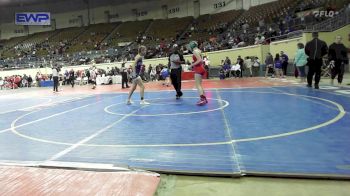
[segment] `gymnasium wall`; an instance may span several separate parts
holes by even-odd
[[[295,54],[297,49],[297,44],[300,43],[305,43],[305,38],[303,37],[299,37],[301,38],[297,38],[286,40],[274,42],[273,41],[270,45],[270,52],[274,58],[276,54],[281,52],[282,51],[286,54],[288,55],[289,59],[294,59]]]
[[[70,12],[64,13],[54,14],[53,13],[51,17],[56,20],[56,29],[59,29],[71,27],[79,27],[83,25],[87,25],[88,23],[87,10],[81,10],[79,11]],[[82,21],[78,19],[80,15],[82,17]]]
[[[260,59],[262,58],[261,47],[260,45],[256,45],[254,46],[250,46],[242,48],[233,49],[220,51],[210,52],[206,53],[209,58],[212,66],[216,66],[221,65],[221,60],[225,60],[227,56],[228,57],[230,58],[232,63],[235,63],[237,58],[239,55],[243,58],[247,56],[256,56]]]
[[[312,40],[312,36],[311,33],[303,33],[303,36],[300,38],[298,38],[280,41],[270,43],[270,50],[272,55],[275,56],[275,54],[281,52],[279,51],[283,51],[290,57],[288,58],[293,59],[295,55],[297,48],[297,44],[300,43],[304,43],[304,46],[307,42]],[[350,25],[348,25],[344,27],[333,32],[320,32],[319,34],[319,38],[327,43],[328,46],[333,43],[334,43],[335,38],[337,35],[341,35],[343,37],[343,41],[344,45],[348,48],[350,48],[349,33],[350,35]]]
[[[175,0],[167,2],[163,1],[162,5],[167,5],[168,17],[169,18],[179,18],[187,16],[193,16],[193,1],[181,0]]]
[[[344,27],[332,32],[320,32],[319,34],[319,38],[327,43],[327,45],[334,43],[335,39],[336,36],[339,35],[343,37],[342,41],[347,48],[350,48],[350,42],[349,38],[350,30],[350,25],[348,25]],[[305,35],[307,38],[307,40],[311,40],[312,38],[312,34],[310,33],[305,33]]]
[[[25,30],[24,26],[17,26],[11,23],[0,24],[1,36],[1,38],[4,39],[9,39],[13,37],[17,37],[26,36],[27,34]]]
[[[248,10],[250,7],[260,5],[271,2],[276,1],[278,0],[243,0],[243,8],[246,10]]]
[[[200,3],[200,14],[202,15],[207,14],[211,14],[218,13],[231,10],[236,10],[237,8],[237,0],[201,0]]]
[[[31,26],[27,27],[29,28],[29,34],[33,34],[36,33],[49,31],[54,30],[51,26]]]

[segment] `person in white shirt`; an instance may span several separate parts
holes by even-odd
[[[249,72],[251,78],[253,76],[252,67],[253,63],[254,63],[252,58],[248,56],[249,57],[245,57],[245,63],[244,61],[245,65],[245,67]]]
[[[90,69],[90,80],[91,80],[93,85],[92,89],[95,89],[96,87],[97,70],[95,65],[93,65]]]
[[[254,77],[259,76],[260,66],[260,61],[258,57],[253,57],[254,60],[252,65],[253,71],[253,75]]]
[[[53,88],[53,92],[58,92],[58,73],[59,73],[57,65],[54,65],[52,69],[52,73],[54,85]]]
[[[155,68],[152,68],[150,74],[151,81],[152,81],[156,80],[157,82],[156,73],[156,72]]]
[[[239,64],[234,64],[236,65],[232,65],[230,71],[231,69],[231,75],[235,77],[236,79],[236,77],[240,77],[241,67]]]

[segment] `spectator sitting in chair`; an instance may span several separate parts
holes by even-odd
[[[226,75],[224,76],[228,78],[230,74],[231,64],[231,62],[229,58],[227,56],[225,62],[224,60],[223,69],[225,74]]]
[[[161,71],[161,76],[163,80],[164,78],[163,86],[166,85],[168,87],[170,84],[170,76],[168,68],[164,66],[162,70]]]
[[[255,39],[255,45],[262,44],[265,42],[265,37],[261,35],[258,35]]]
[[[236,65],[232,65],[231,68],[231,75],[235,77],[236,79],[236,77],[240,77],[241,69],[241,68],[240,64],[237,63]]]
[[[223,68],[223,66],[222,66],[219,71],[219,76],[220,80],[224,80],[225,78],[225,72]]]

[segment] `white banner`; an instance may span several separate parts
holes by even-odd
[[[24,12],[22,13],[16,13],[15,16],[15,24],[18,25],[51,25],[51,20],[50,13],[48,12]]]

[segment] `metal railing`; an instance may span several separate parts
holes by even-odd
[[[288,33],[283,35],[271,37],[265,40],[269,43],[273,41],[275,41],[287,39],[302,37],[303,35],[304,30],[303,32],[303,30],[300,30],[291,32]]]
[[[350,24],[350,10],[343,10],[345,11],[341,12],[336,16],[317,24],[313,25],[307,26],[305,30],[306,32],[321,31],[327,31],[325,32],[333,31],[349,24]]]

